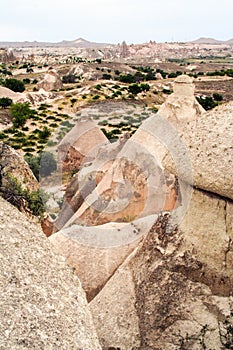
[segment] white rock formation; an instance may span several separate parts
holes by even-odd
[[[40,90],[41,88],[45,90],[46,91],[58,90],[62,88],[63,86],[61,79],[59,75],[55,69],[51,68],[49,68],[43,79],[39,83],[38,81],[37,85]]]

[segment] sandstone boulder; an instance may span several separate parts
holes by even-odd
[[[96,334],[87,302],[79,281],[66,266],[64,260],[53,253],[51,245],[41,231],[38,225],[28,222],[24,216],[8,203],[0,198],[0,224],[1,228],[0,273],[0,287],[1,291],[0,310],[1,315],[0,334],[0,349],[82,349],[89,350],[101,349]]]

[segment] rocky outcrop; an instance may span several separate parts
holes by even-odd
[[[6,49],[4,48],[0,48],[0,62],[7,63],[14,62],[12,61],[16,60],[16,57],[14,55],[13,50],[10,48]]]
[[[58,162],[62,173],[78,171],[82,165],[91,161],[95,158],[98,152],[100,147],[109,142],[107,138],[91,119],[87,118],[81,118],[76,124],[66,135],[58,146]]]
[[[11,98],[14,102],[25,102],[27,100],[24,93],[15,92],[6,87],[0,86],[0,98],[5,97]]]
[[[93,350],[101,349],[99,345],[85,296],[79,281],[66,266],[64,260],[53,253],[51,245],[41,231],[38,225],[28,222],[24,216],[8,203],[0,198],[0,221],[1,231],[0,272],[1,276],[0,280],[1,296],[0,306],[1,318],[0,330],[1,334],[0,348],[5,349],[78,349]]]
[[[67,262],[74,270],[79,277],[83,287],[87,295],[88,300],[92,300],[100,291],[106,283],[131,252],[135,249],[145,233],[149,230],[155,218],[152,216],[145,221],[144,219],[136,220],[131,223],[112,223],[96,226],[84,226],[74,225],[63,229],[49,237],[57,252],[64,256]]]
[[[41,88],[45,90],[46,91],[58,90],[64,87],[61,79],[59,75],[55,69],[51,68],[49,68],[43,79],[39,83],[38,81],[37,85],[40,90]]]
[[[101,344],[106,349],[111,346],[129,350],[133,348],[166,350],[182,348],[189,349],[227,349],[229,344],[233,344],[231,329],[233,320],[232,315],[233,302],[232,293],[233,280],[232,275],[233,262],[232,229],[228,231],[227,227],[230,217],[225,201],[196,190],[188,212],[182,223],[179,227],[173,226],[172,221],[168,214],[161,216],[156,222],[143,242],[119,269],[91,303],[91,307]],[[109,310],[114,310],[110,315]]]
[[[179,77],[176,82],[175,93],[169,97],[159,112],[158,118],[154,119],[155,125],[150,120],[143,125],[138,138],[142,144],[155,129],[159,130],[155,135],[164,141],[163,147],[154,149],[157,142],[150,142],[150,147],[157,155],[159,162],[178,177],[181,194],[181,205],[170,214],[164,213],[157,220],[144,240],[126,260],[91,303],[91,308],[101,343],[103,348],[116,347],[127,350],[132,348],[139,349],[167,350],[178,349],[210,349],[215,350],[232,348],[233,344],[232,325],[233,296],[232,298],[233,282],[232,272],[233,266],[233,229],[232,180],[230,175],[232,158],[232,109],[231,104],[224,105],[208,113],[203,112],[193,98],[193,88],[189,78]],[[191,187],[193,177],[196,188],[185,198],[186,192],[181,190],[184,179]],[[166,146],[173,157],[173,162],[167,154]],[[165,122],[159,123],[161,115]],[[171,129],[168,122],[172,123]],[[110,315],[109,310],[113,310]]]
[[[190,124],[183,133],[181,137],[182,142],[184,142],[187,148],[187,153],[192,165],[193,171],[193,181],[195,186],[204,190],[216,193],[216,194],[233,199],[233,180],[232,176],[233,158],[233,144],[232,140],[233,130],[233,102],[229,102],[205,113],[201,114],[195,123]],[[164,166],[172,172],[176,174],[175,166],[170,157],[166,156],[163,162]]]
[[[9,187],[12,182],[12,179],[16,179],[19,182],[23,189],[27,189],[30,192],[38,190],[39,186],[37,181],[29,166],[20,153],[12,148],[6,144],[0,141],[0,173],[1,187]]]
[[[120,46],[120,57],[123,58],[127,58],[129,53],[129,50],[127,45],[125,41],[124,40]]]
[[[198,119],[201,114],[205,112],[203,108],[197,101],[194,94],[195,87],[190,77],[186,75],[181,75],[175,79],[173,87],[173,92],[166,100],[159,110],[159,114],[164,118],[170,122],[181,130],[182,126],[186,129],[189,123],[195,123]]]

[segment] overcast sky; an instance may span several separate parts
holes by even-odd
[[[18,41],[31,40],[57,42],[63,40],[73,40],[81,37],[91,41],[102,42],[120,43],[124,40],[128,43],[146,42],[153,39],[158,42],[167,41],[185,41],[197,39],[202,36],[225,40],[233,38],[233,0],[115,0],[1,0],[0,41]]]

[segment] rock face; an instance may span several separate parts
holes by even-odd
[[[94,160],[98,152],[100,147],[110,142],[103,133],[91,119],[87,118],[83,118],[79,120],[69,133],[65,136],[61,142],[58,147],[58,161],[60,165],[62,173],[70,172],[79,170],[80,166],[86,163]]]
[[[54,234],[49,237],[57,252],[65,257],[68,264],[72,267],[79,277],[83,287],[87,295],[88,300],[92,300],[99,292],[114,273],[127,257],[138,245],[143,236],[150,228],[154,220],[153,216],[145,221],[144,219],[136,220],[131,223],[112,223],[96,226],[85,226],[73,225]]]
[[[195,87],[190,77],[186,75],[181,75],[175,79],[173,90],[174,91],[166,100],[159,110],[159,114],[164,118],[171,122],[175,126],[179,125],[180,129],[182,125],[186,128],[189,122],[194,122],[198,119],[201,114],[205,112],[203,108],[197,101],[194,95],[194,91]]]
[[[12,49],[10,48],[8,49],[0,48],[0,62],[7,63],[11,62],[17,59],[15,58],[17,57],[15,57]]]
[[[21,154],[6,144],[0,141],[0,178],[2,187],[7,187],[10,185],[12,177],[16,179],[21,184],[23,189],[27,189],[29,192],[38,190],[39,186],[38,187],[38,182],[32,172],[29,166],[26,162]]]
[[[158,218],[149,233],[117,271],[91,303],[91,308],[97,330],[103,349],[110,347],[118,347],[122,349],[170,350],[181,349],[199,350],[204,349],[212,350],[227,349],[233,347],[233,336],[232,332],[233,322],[233,278],[232,274],[233,264],[233,216],[231,167],[232,163],[232,104],[223,105],[208,113],[203,112],[195,100],[193,94],[193,87],[188,77],[178,77],[172,94],[158,112],[165,118],[165,125],[158,124],[160,133],[166,133],[161,137],[168,137],[168,120],[177,128],[169,140],[164,142],[170,152],[176,138],[187,147],[184,152],[177,151],[176,164],[183,164],[183,173],[175,171],[175,167],[165,148],[154,148],[157,142],[149,142],[151,149],[157,154],[159,161],[169,170],[180,177],[180,185],[186,170],[184,159],[189,149],[190,168],[193,169],[195,187],[189,205],[184,203],[184,197],[181,197],[181,206],[169,214],[165,213]],[[135,136],[142,144],[151,139],[149,130],[154,128],[150,118]],[[185,204],[187,210],[181,222],[177,222],[177,217]],[[192,186],[191,178],[185,178]]]
[[[24,216],[8,203],[0,198],[0,219],[1,233],[0,270],[1,276],[0,280],[1,296],[0,306],[1,318],[0,330],[1,334],[0,349],[75,349],[96,350],[100,348],[86,300],[78,278],[72,275],[70,270],[66,266],[63,260],[52,252],[50,244],[37,225],[28,222]]]
[[[61,79],[59,75],[55,69],[51,68],[49,68],[42,81],[38,82],[37,85],[39,89],[41,88],[45,90],[46,91],[58,90],[62,88],[63,86]]]
[[[186,145],[187,146],[188,156],[192,164],[194,180],[194,185],[199,188],[233,199],[233,179],[232,175],[233,159],[233,143],[232,139],[233,131],[233,102],[229,102],[229,103],[219,106],[208,112],[201,114],[195,123],[190,123],[189,127],[187,127],[181,138]],[[171,172],[176,173],[174,164],[169,157],[165,157],[163,163]]]
[[[233,320],[232,315],[233,300],[232,295],[233,280],[232,275],[233,262],[232,227],[229,231],[226,224],[230,218],[229,209],[226,209],[226,202],[196,190],[189,210],[180,227],[174,227],[168,214],[161,216],[154,225],[144,241],[119,269],[91,303],[91,308],[101,345],[106,349],[111,346],[126,349],[138,348],[143,349],[211,349],[215,350],[228,348],[227,344],[233,344],[233,339],[231,329]],[[109,309],[114,311],[109,314]]]

